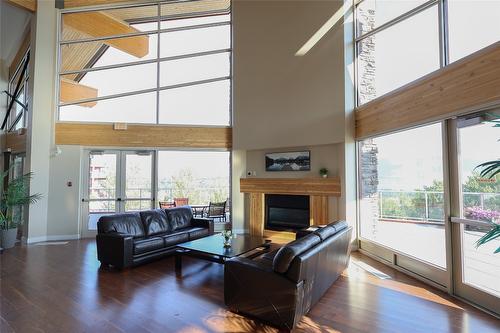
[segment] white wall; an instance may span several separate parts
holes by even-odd
[[[82,148],[79,146],[59,146],[60,152],[57,156],[52,155],[50,159],[50,170],[48,212],[47,234],[53,238],[56,237],[69,239],[73,238],[77,238],[80,232],[80,218],[81,214],[80,210],[81,206],[81,168]],[[68,186],[68,182],[72,182],[72,186]]]
[[[31,100],[29,104],[28,120],[30,125],[28,129],[27,156],[26,162],[29,170],[35,174],[30,185],[31,194],[40,193],[43,199],[29,207],[28,242],[45,240],[48,232],[48,215],[50,168],[50,154],[52,149],[55,102],[55,75],[56,53],[56,13],[54,0],[38,1],[37,13],[32,24],[32,51],[30,63],[31,67],[30,71],[31,75],[29,84]]]
[[[353,39],[354,33],[354,28],[353,15],[352,10],[346,13],[344,20],[344,65],[345,67],[344,78],[345,130],[344,143],[341,148],[339,160],[342,161],[340,173],[343,191],[339,201],[339,218],[344,219],[353,227],[353,249],[357,249],[357,244],[356,240],[358,235],[357,230],[357,171],[355,129],[355,113],[354,109],[355,105],[354,70],[354,43]],[[345,2],[350,4],[349,0]]]
[[[342,5],[342,1],[325,0],[269,1],[243,1],[235,0],[233,4],[234,76],[234,126],[233,145],[235,149],[257,149],[328,144],[344,141],[344,70],[343,55],[344,37],[341,23],[335,26],[304,56],[300,57],[294,55],[309,38],[333,16]]]

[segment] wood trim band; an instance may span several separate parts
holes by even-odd
[[[361,106],[356,109],[356,138],[361,139],[452,117],[500,105],[500,41],[486,48],[447,66],[401,88]]]
[[[228,127],[199,127],[177,126],[149,125],[128,125],[126,130],[113,130],[113,124],[93,124],[71,123],[56,123],[55,128],[55,141],[57,145],[73,145],[90,146],[113,147],[117,146],[122,147],[156,147],[161,148],[165,147],[174,148],[219,148],[230,149],[232,146],[232,128]]]
[[[1,150],[2,152],[9,151],[14,154],[18,153],[22,153],[26,152],[26,147],[27,135],[25,130],[20,134],[16,131],[2,134],[1,140],[2,144]]]
[[[320,196],[332,196],[339,197],[341,194],[341,189],[340,180],[336,178],[256,178],[240,178],[240,192],[245,193],[256,193],[279,194],[303,195]]]

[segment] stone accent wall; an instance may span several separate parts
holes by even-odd
[[[361,198],[360,202],[362,233],[368,238],[375,239],[377,234],[377,229],[379,217],[378,176],[378,148],[372,139],[367,139],[360,143],[359,165]],[[376,97],[376,87],[375,83],[376,77],[375,49],[376,39],[375,34],[364,39],[357,45],[358,49],[357,66],[358,73],[357,78],[358,100],[360,105],[372,100]],[[371,31],[375,26],[375,8],[358,8],[357,17],[357,31],[362,34]]]
[[[379,207],[378,186],[379,182],[378,177],[378,147],[373,141],[373,139],[367,139],[360,143],[359,165],[360,183],[360,189],[361,199],[360,204],[363,235],[366,232],[376,238],[378,221],[379,219]]]
[[[361,42],[357,44],[358,50],[358,55],[357,59],[358,65],[358,75],[357,82],[359,105],[363,104],[375,98],[376,97],[375,76],[376,71],[375,54],[375,43],[376,39],[375,34],[366,38]],[[373,29],[375,25],[375,10],[371,9],[365,10],[359,8],[357,15],[357,30],[361,33],[365,33]]]

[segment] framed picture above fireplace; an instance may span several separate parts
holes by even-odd
[[[310,171],[310,151],[297,151],[295,152],[288,152],[268,153],[265,155],[266,171]]]

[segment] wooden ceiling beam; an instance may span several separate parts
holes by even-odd
[[[31,12],[36,12],[37,7],[37,3],[36,0],[6,0],[6,3],[13,5],[20,8],[25,9]]]
[[[98,90],[95,88],[81,84],[71,80],[62,78],[60,82],[60,102],[72,102],[83,99],[93,98],[97,98],[98,94]],[[95,101],[79,104],[80,106],[89,107],[89,108],[94,106],[98,103]]]
[[[91,12],[63,14],[63,24],[71,28],[79,31],[91,37],[105,37],[115,35],[129,34],[138,32],[140,31],[132,27],[124,21],[103,12],[96,11]],[[106,44],[136,57],[141,58],[147,55],[149,51],[149,40],[148,36],[133,36],[125,38],[119,38],[102,41]]]

